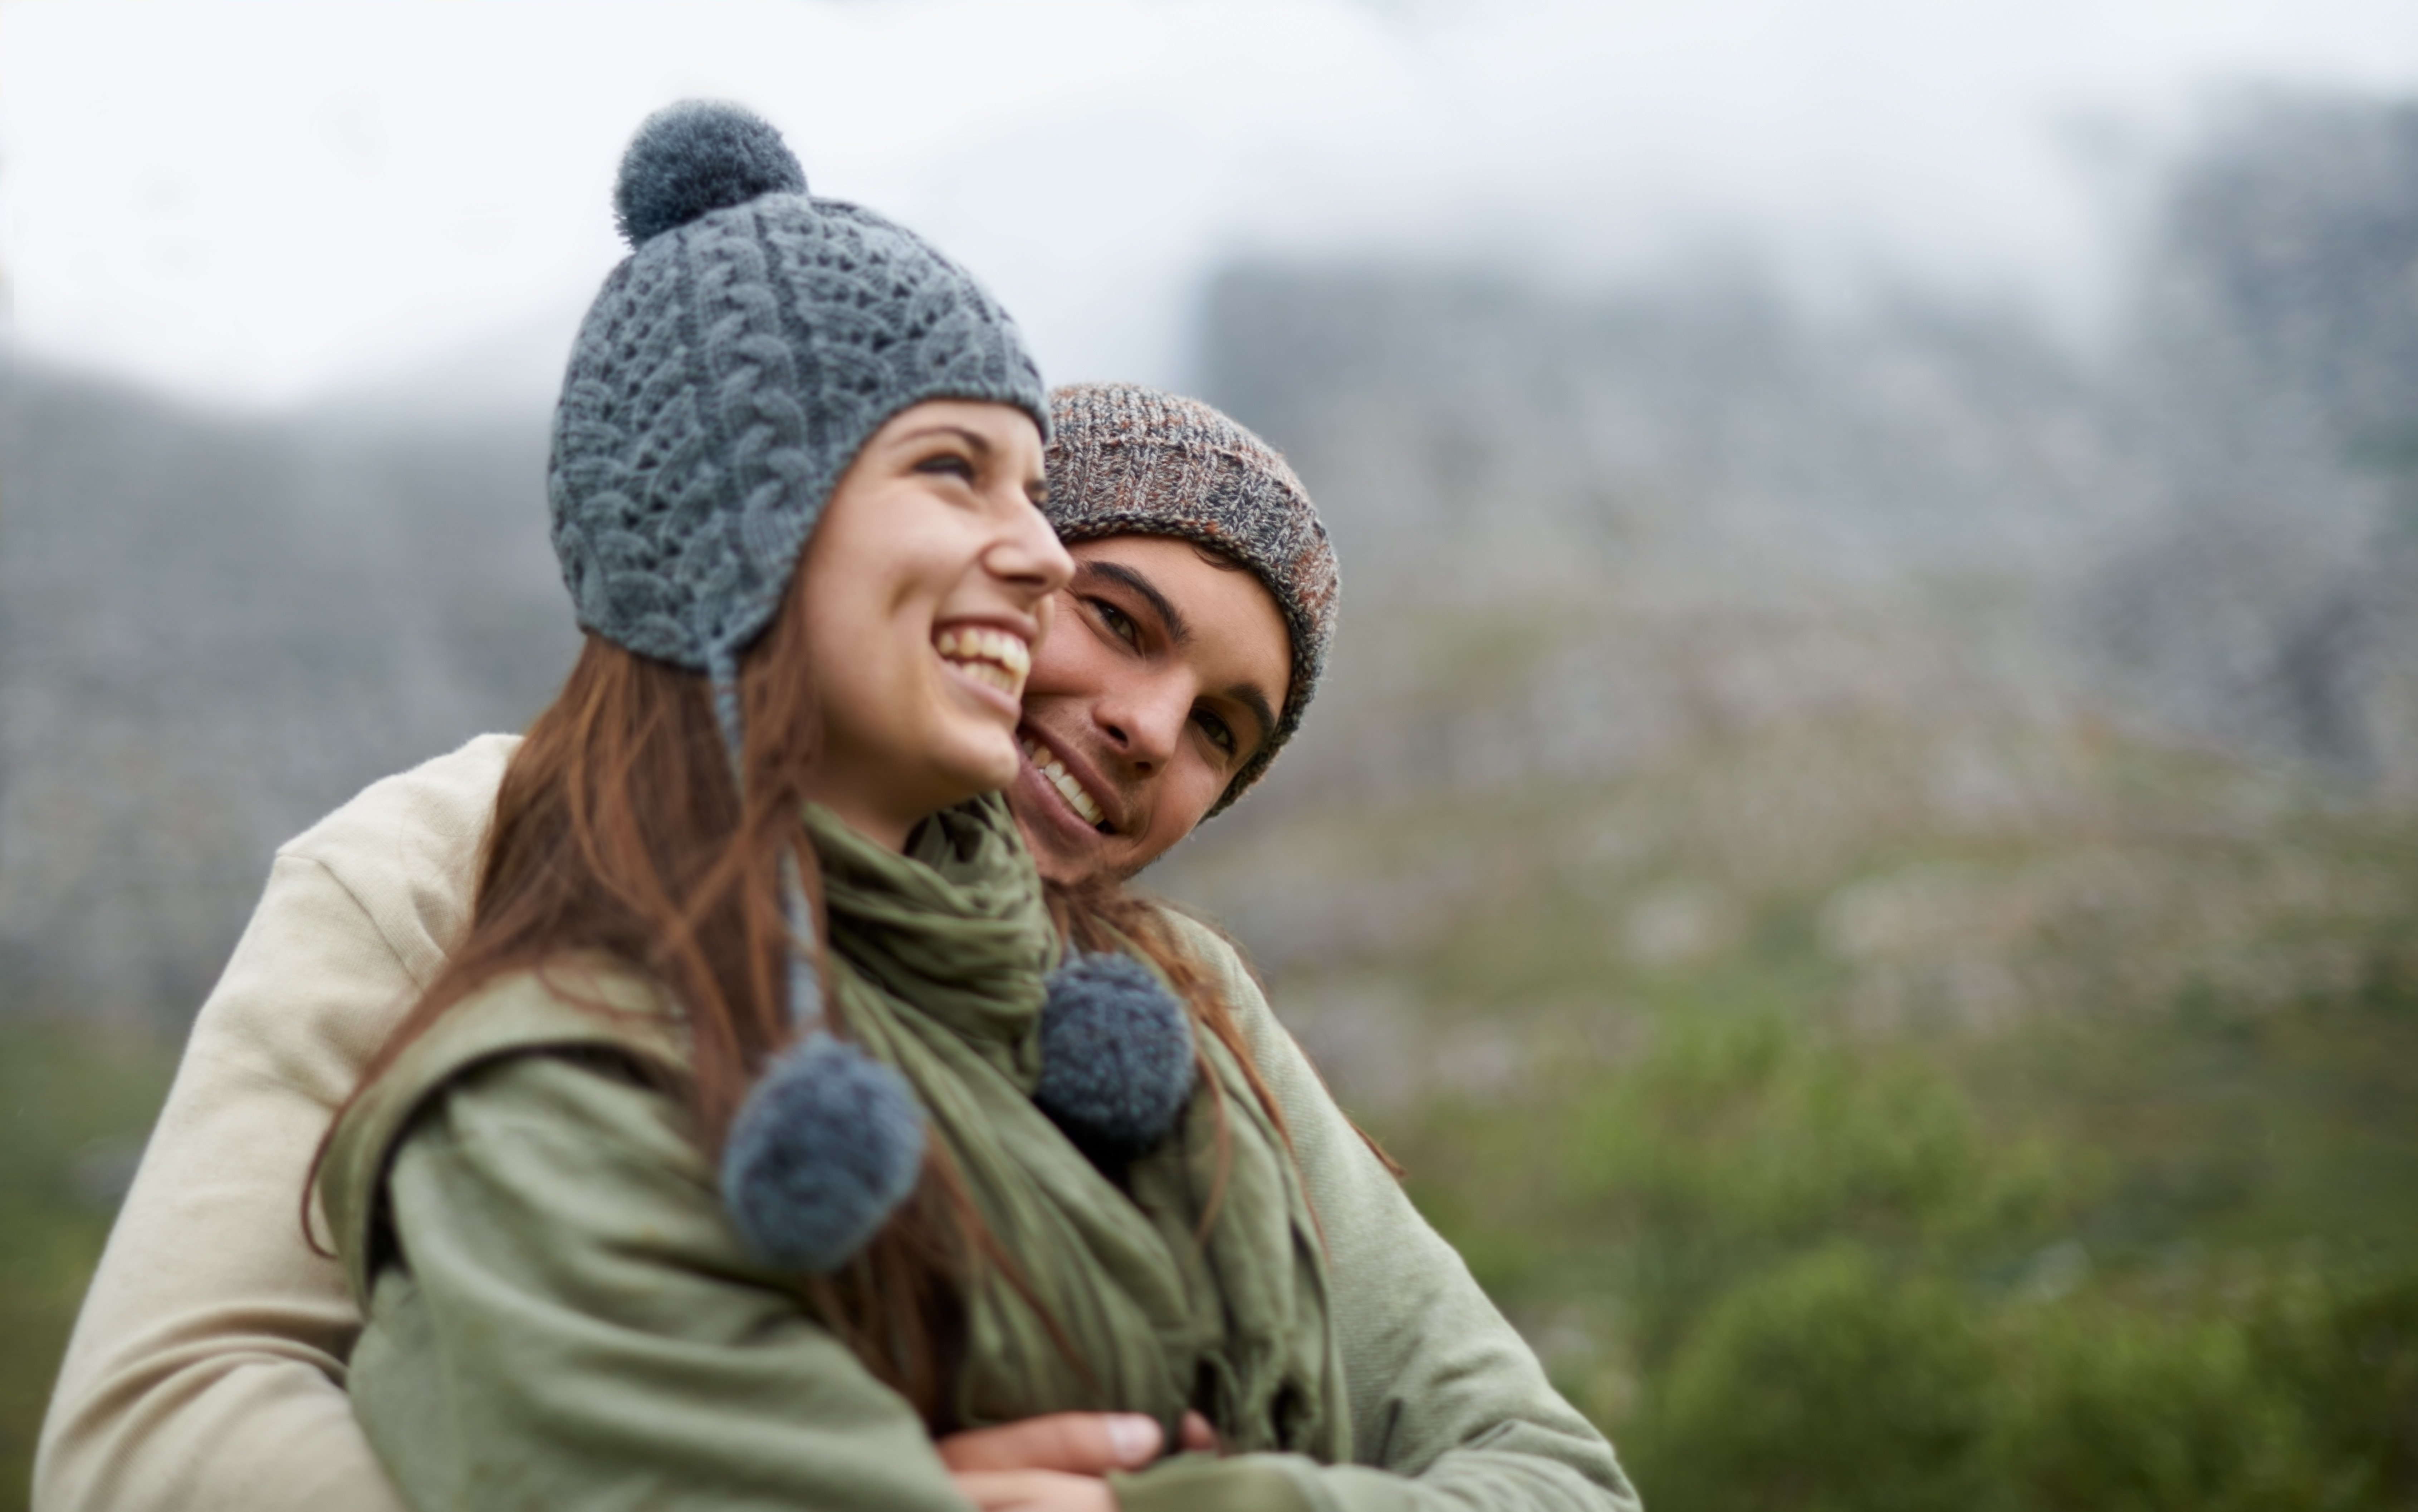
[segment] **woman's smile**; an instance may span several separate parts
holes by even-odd
[[[942,663],[957,675],[1005,696],[1011,710],[1019,708],[1024,684],[1032,664],[1030,643],[1023,634],[992,626],[960,623],[937,627],[932,643]]]
[[[1019,766],[1015,736],[1036,645],[1052,618],[1052,596],[1071,577],[1072,562],[1034,502],[1045,482],[1039,428],[1025,412],[1002,404],[936,399],[901,411],[871,436],[834,489],[806,547],[798,580],[819,717],[820,750],[805,791],[862,832],[896,846],[925,816],[1015,781]]]

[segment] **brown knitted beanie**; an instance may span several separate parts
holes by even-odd
[[[1339,567],[1326,532],[1306,490],[1279,455],[1248,430],[1204,404],[1137,384],[1080,384],[1051,391],[1048,513],[1068,544],[1120,534],[1183,538],[1229,556],[1253,573],[1276,598],[1289,627],[1292,659],[1291,685],[1277,725],[1262,750],[1235,775],[1209,815],[1223,811],[1261,776],[1297,726],[1315,691],[1332,636],[1338,608]]]

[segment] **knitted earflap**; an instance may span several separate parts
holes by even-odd
[[[1107,953],[1074,955],[1049,978],[1041,1024],[1042,1071],[1033,1100],[1077,1144],[1089,1152],[1123,1160],[1146,1153],[1170,1134],[1192,1093],[1195,1073],[1193,1031],[1184,1007],[1148,967],[1125,955]]]

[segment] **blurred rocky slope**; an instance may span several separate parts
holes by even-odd
[[[1352,975],[1539,898],[1583,913],[1598,964],[1717,955],[1781,909],[1881,981],[1928,983],[1967,1007],[2006,1000],[2023,939],[2119,909],[2142,924],[2188,912],[2172,949],[2222,939],[2295,885],[2252,864],[2235,904],[2183,905],[2234,873],[2197,851],[2122,837],[2196,835],[2250,854],[2283,811],[2396,804],[2418,788],[2418,617],[2408,533],[2418,479],[2418,112],[2375,101],[2273,97],[2242,103],[2164,181],[2117,333],[2079,355],[2020,313],[1902,297],[1854,318],[1810,319],[1735,267],[1607,296],[1557,293],[1500,274],[1405,266],[1236,266],[1213,282],[1201,304],[1200,388],[1285,449],[1325,509],[1343,555],[1347,613],[1321,704],[1260,797],[1203,832],[1153,879],[1226,920],[1300,998],[1302,1015],[1404,989]],[[181,1016],[200,1000],[256,893],[270,848],[366,781],[532,712],[567,664],[572,640],[543,533],[543,415],[475,410],[406,389],[265,420],[200,414],[0,352],[0,1004]]]
[[[1338,1080],[1380,1096],[1416,1090],[1409,1044],[1448,1077],[1518,1059],[1501,1027],[1531,1010],[1557,1045],[1599,1040],[1623,981],[1764,949],[1776,972],[1811,970],[1802,1000],[1971,1019],[2049,1003],[2094,1007],[2167,998],[2196,971],[2231,972],[2230,997],[2280,1001],[2347,970],[2315,937],[2406,909],[2399,860],[2344,849],[2347,816],[2397,814],[2418,788],[2418,582],[2408,534],[2418,460],[2418,110],[2364,102],[2270,97],[2243,101],[2173,169],[2147,222],[2122,326],[2100,351],[2077,356],[2015,315],[1899,300],[1851,321],[1809,321],[1731,274],[1610,298],[1562,296],[1481,275],[1364,267],[1233,268],[1212,290],[1203,325],[1207,394],[1283,446],[1329,515],[1346,569],[1344,625],[1322,702],[1260,797],[1207,830],[1154,878],[1226,923],[1254,950]]]
[[[2086,603],[2090,635],[2134,694],[2167,721],[2246,749],[2307,756],[2342,774],[2405,793],[2418,785],[2418,107],[2288,98],[2242,107],[2175,176],[2164,198],[2133,304],[2131,346],[2111,383],[2107,410],[2150,464],[2155,521],[2099,571]]]
[[[434,424],[376,396],[263,420],[207,415],[0,351],[0,1004],[175,1018],[197,1006],[257,896],[272,848],[366,783],[488,729],[523,724],[566,668],[572,642],[543,528],[543,417]]]

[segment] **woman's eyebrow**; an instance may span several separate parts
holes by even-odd
[[[1126,588],[1146,602],[1159,619],[1170,638],[1178,645],[1187,644],[1192,636],[1190,627],[1179,610],[1144,574],[1122,564],[1103,559],[1081,563],[1081,575],[1106,577]]]
[[[902,443],[912,442],[939,435],[952,435],[961,438],[981,457],[987,457],[993,450],[990,441],[979,433],[965,427],[947,424],[936,424],[907,433],[898,438]]]

